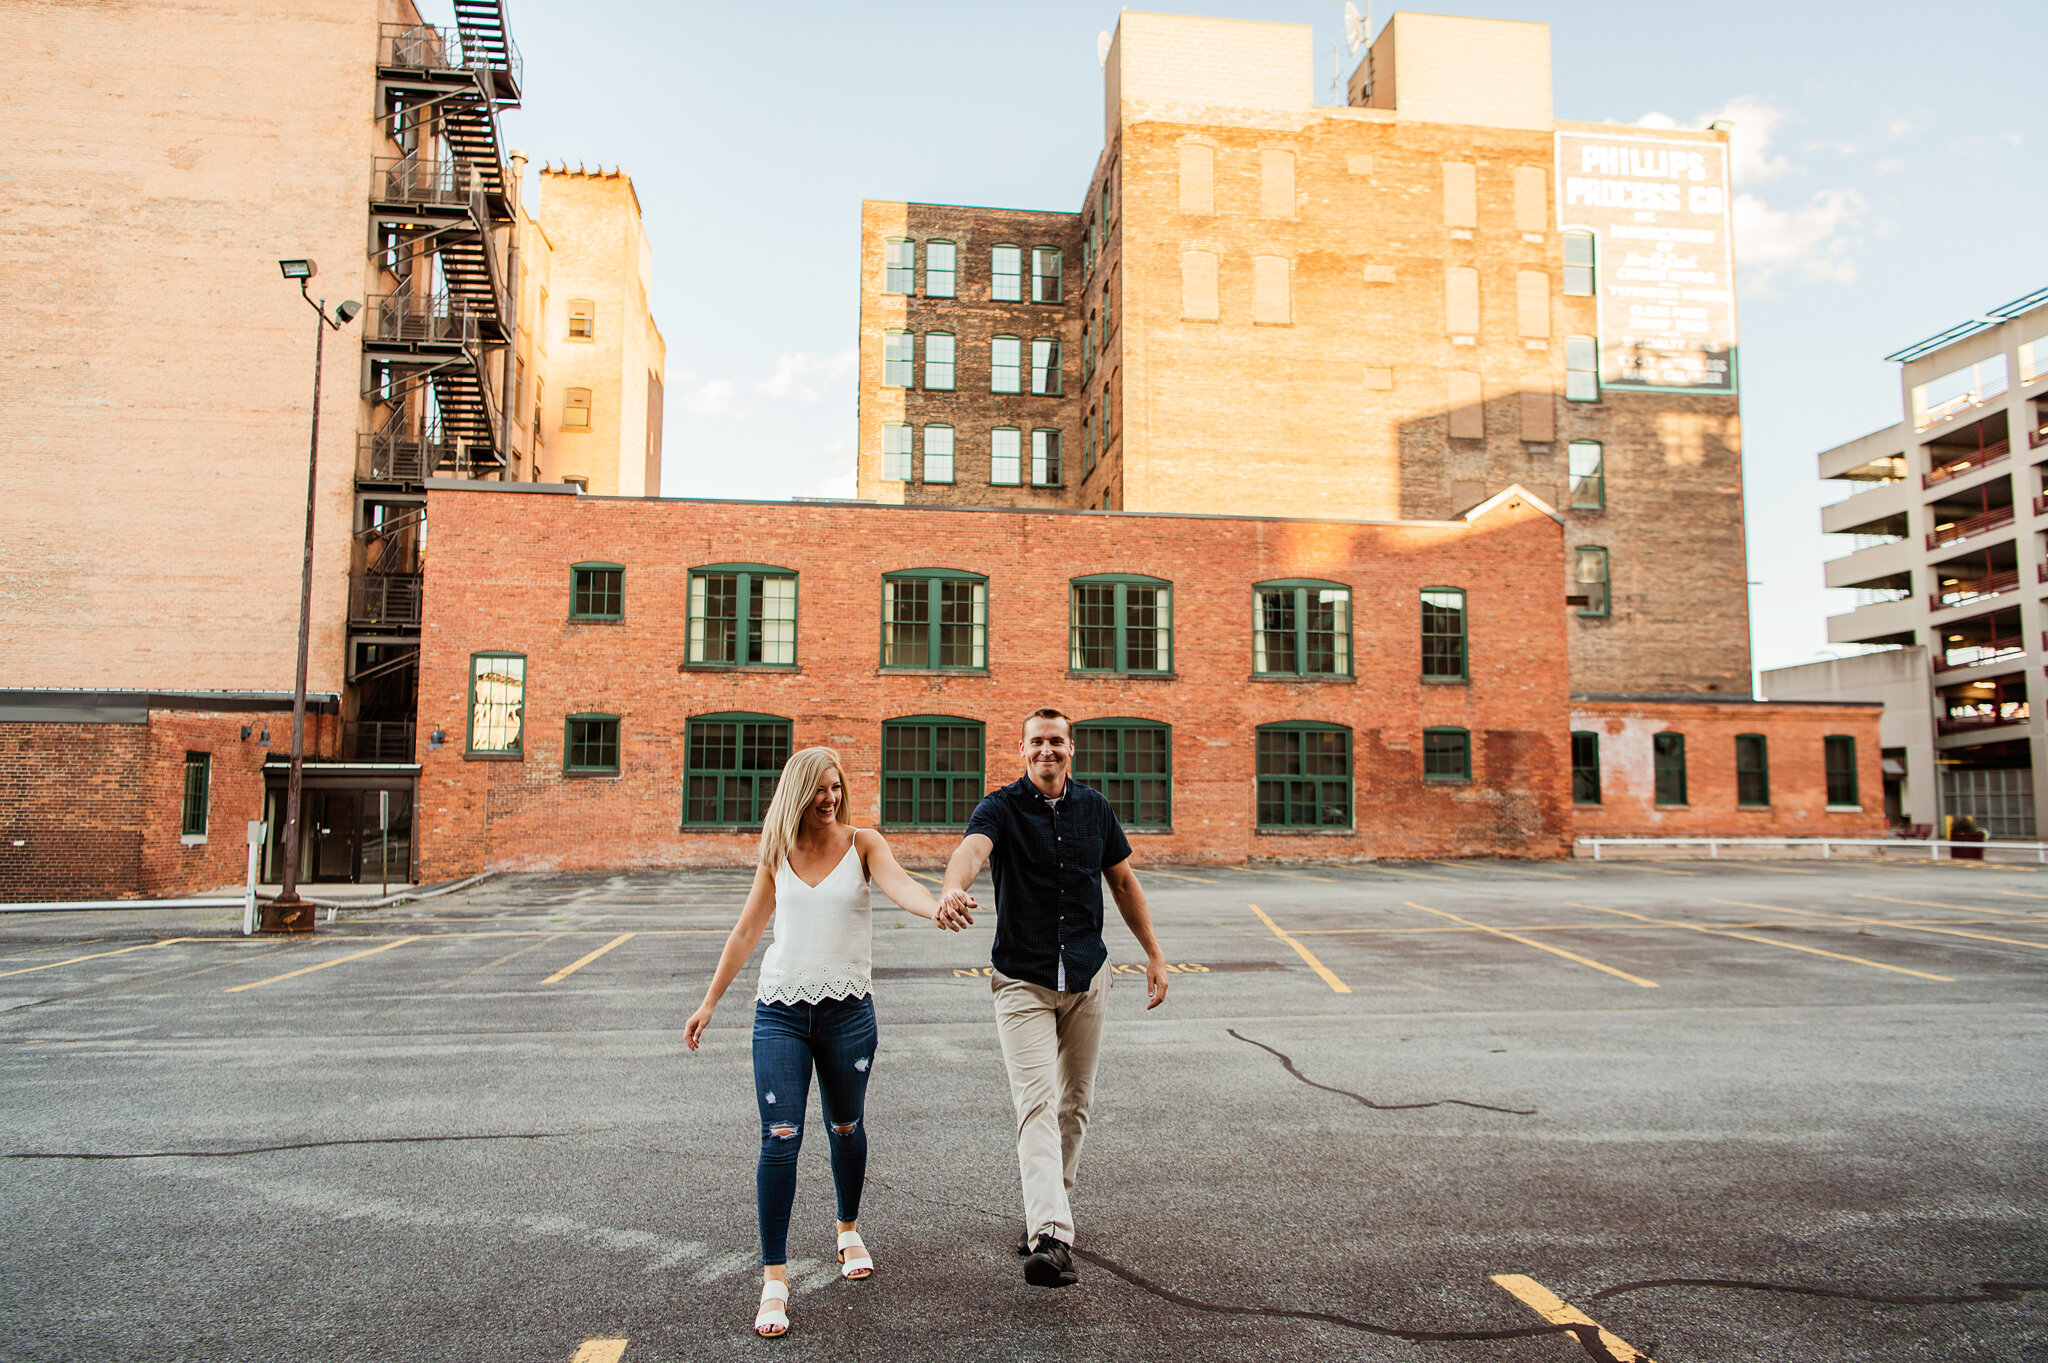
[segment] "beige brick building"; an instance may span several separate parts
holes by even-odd
[[[864,207],[858,489],[871,500],[1398,519],[1450,516],[1517,482],[1567,509],[1575,691],[1749,691],[1747,618],[1724,132],[1653,133],[1553,119],[1546,26],[1399,13],[1385,26],[1351,81],[1349,107],[1316,106],[1308,27],[1124,12],[1105,62],[1105,146],[1079,212],[1060,214],[873,202]]]

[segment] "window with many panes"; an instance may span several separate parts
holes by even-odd
[[[791,724],[787,719],[759,714],[719,713],[693,717],[687,721],[683,823],[687,826],[759,826],[770,802],[781,771],[791,753]]]
[[[208,831],[210,784],[210,753],[188,751],[185,756],[183,797],[181,816],[181,837],[204,837]]]
[[[1020,484],[1022,475],[1022,432],[1016,428],[998,427],[990,431],[990,481],[992,485],[1011,486]]]
[[[934,239],[926,244],[925,292],[928,297],[955,298],[957,290],[957,248],[954,242]]]
[[[1039,395],[1059,395],[1063,390],[1060,342],[1055,339],[1040,338],[1032,341],[1031,358],[1031,393]]]
[[[1572,795],[1575,804],[1597,805],[1602,803],[1599,734],[1592,731],[1575,731],[1571,733]]]
[[[919,569],[886,575],[882,585],[882,666],[886,668],[985,670],[987,639],[987,581],[985,577],[941,569]]]
[[[1567,296],[1593,296],[1596,292],[1596,273],[1595,240],[1589,231],[1566,231],[1562,236],[1564,262],[1563,293]]]
[[[1328,581],[1287,580],[1262,583],[1254,587],[1254,670],[1257,674],[1345,676],[1351,675],[1351,592],[1346,586]]]
[[[571,619],[591,619],[614,620],[622,618],[623,602],[622,582],[624,569],[619,564],[590,562],[572,565],[572,596],[570,614]]]
[[[927,425],[923,430],[924,450],[923,479],[927,484],[950,484],[954,482],[955,429],[948,425]]]
[[[1034,486],[1059,486],[1063,483],[1061,461],[1061,433],[1055,429],[1037,429],[1032,432],[1032,482]]]
[[[1678,732],[1664,731],[1653,734],[1653,754],[1654,800],[1657,805],[1688,805],[1686,757],[1684,736]]]
[[[882,823],[890,827],[964,827],[984,792],[984,731],[982,723],[960,717],[927,715],[888,720],[883,723]]]
[[[618,773],[620,767],[619,716],[606,714],[575,714],[566,717],[565,725],[564,770],[570,772]]]
[[[1735,748],[1738,806],[1767,807],[1770,802],[1766,736],[1758,734],[1742,734],[1735,737]]]
[[[1565,395],[1568,401],[1583,402],[1599,401],[1600,394],[1598,344],[1596,338],[1588,335],[1566,337],[1566,386]]]
[[[914,356],[914,337],[909,331],[891,331],[884,334],[883,386],[907,388],[913,384]]]
[[[881,478],[887,481],[910,482],[912,477],[913,429],[909,424],[888,422],[882,425]]]
[[[1303,722],[1262,726],[1256,732],[1256,802],[1259,828],[1349,828],[1352,822],[1351,732],[1344,727],[1322,723]]]
[[[1084,415],[1082,423],[1083,445],[1083,475],[1084,479],[1093,472],[1096,462],[1095,427],[1091,416]]]
[[[1103,575],[1073,580],[1070,584],[1070,667],[1076,671],[1165,674],[1172,671],[1171,584],[1160,579],[1132,575]]]
[[[885,267],[883,293],[895,295],[909,295],[914,291],[915,243],[907,239],[889,239],[884,243]]]
[[[1171,729],[1167,725],[1147,720],[1117,718],[1086,721],[1074,726],[1073,778],[1105,795],[1121,824],[1127,828],[1164,830],[1171,826]]]
[[[1454,727],[1432,727],[1424,730],[1423,761],[1425,781],[1468,781],[1472,777],[1470,731]]]
[[[1607,548],[1599,546],[1581,546],[1574,550],[1574,581],[1585,600],[1577,613],[1587,617],[1604,617],[1611,614],[1610,566]]]
[[[925,357],[924,386],[927,390],[952,391],[955,387],[956,338],[951,333],[935,332],[925,336]]]
[[[1832,807],[1857,807],[1859,803],[1858,779],[1854,736],[1830,735],[1824,738],[1824,748],[1826,787],[1826,803]]]
[[[1022,389],[1022,343],[1020,338],[1009,336],[995,336],[991,343],[991,393],[1019,393]]]
[[[1021,301],[1023,297],[1022,275],[1023,253],[1021,248],[1014,246],[995,246],[991,253],[991,298],[996,301]]]
[[[1604,447],[1598,441],[1573,441],[1568,445],[1569,505],[1572,509],[1605,509],[1604,471]]]
[[[1421,597],[1422,678],[1431,681],[1463,681],[1469,677],[1466,598],[1463,589],[1433,587],[1422,590]]]
[[[517,757],[523,752],[523,712],[526,657],[513,653],[487,652],[472,654],[469,694],[469,716],[466,752],[470,756]]]
[[[1040,303],[1057,303],[1062,301],[1062,253],[1055,248],[1033,248],[1032,257],[1032,301]]]
[[[690,582],[687,662],[699,665],[732,665],[794,666],[796,662],[797,576],[790,570],[756,564],[726,564],[692,569]]]

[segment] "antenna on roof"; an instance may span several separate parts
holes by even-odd
[[[1107,31],[1099,31],[1097,41],[1098,66],[1106,70],[1107,59],[1112,43],[1112,35]]]

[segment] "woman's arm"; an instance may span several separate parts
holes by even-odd
[[[895,859],[885,838],[875,831],[863,829],[855,834],[871,881],[902,909],[927,920],[936,920],[938,905],[933,895],[906,872]]]
[[[703,1001],[685,1024],[685,1043],[694,1052],[719,1000],[750,957],[775,909],[774,878],[764,865],[758,868],[741,916],[730,933]]]

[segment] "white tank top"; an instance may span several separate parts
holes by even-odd
[[[872,915],[869,883],[865,877],[857,842],[815,888],[805,883],[785,860],[775,874],[776,905],[772,941],[764,955],[757,990],[758,1001],[792,1004],[865,997],[871,988]]]

